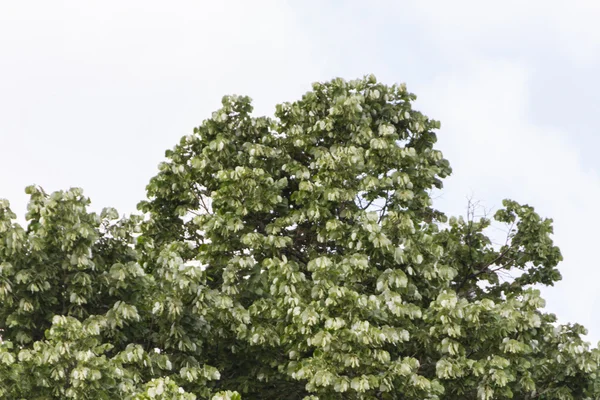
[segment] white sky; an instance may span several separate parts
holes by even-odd
[[[341,76],[349,80],[373,72],[386,83],[405,82],[419,97],[418,108],[431,117],[442,121],[439,146],[455,169],[438,206],[452,214],[464,213],[467,196],[472,196],[493,210],[506,196],[535,206],[542,215],[555,219],[555,239],[566,257],[560,268],[564,278],[556,287],[544,291],[549,310],[558,314],[562,322],[580,322],[590,329],[590,340],[600,340],[600,318],[594,318],[600,299],[596,236],[600,218],[596,204],[600,196],[598,145],[595,116],[600,105],[600,81],[596,72],[600,66],[600,3],[595,1],[383,1],[177,1],[8,1],[0,2],[0,197],[9,198],[14,210],[22,216],[26,205],[25,186],[36,182],[48,191],[82,186],[96,209],[113,205],[123,213],[133,212],[165,151],[217,109],[224,94],[247,94],[254,98],[257,114],[270,114],[277,102],[297,99],[315,81]]]

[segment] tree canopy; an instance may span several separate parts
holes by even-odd
[[[80,188],[46,194],[40,187],[30,186],[26,226],[18,225],[7,201],[0,201],[0,397],[4,399],[419,399],[600,399],[599,352],[582,339],[586,329],[579,325],[559,325],[554,315],[545,312],[537,285],[552,285],[561,279],[557,267],[562,258],[552,239],[552,220],[540,217],[533,208],[508,199],[491,217],[449,217],[434,207],[432,197],[452,170],[435,144],[439,124],[412,108],[415,97],[402,85],[385,85],[370,76],[358,80],[318,83],[298,101],[278,105],[273,118],[252,116],[251,99],[240,96],[223,97],[222,107],[170,151],[147,187],[147,198],[138,205],[139,214],[122,217],[111,207],[94,214]],[[494,244],[489,227],[505,226],[507,234],[504,243]]]

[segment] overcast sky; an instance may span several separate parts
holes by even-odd
[[[270,114],[278,102],[293,100],[311,88],[309,83],[339,76],[350,79],[373,73],[384,83],[405,82],[419,97],[416,108],[442,122],[439,146],[454,168],[438,206],[451,214],[464,214],[468,195],[494,211],[506,197],[535,206],[540,213],[555,220],[555,239],[566,257],[560,268],[564,278],[556,287],[544,291],[549,311],[557,313],[561,322],[580,322],[589,328],[592,342],[600,340],[600,321],[595,311],[600,306],[598,240],[600,187],[597,124],[596,119],[600,104],[600,1],[459,1],[241,1],[108,1],[53,1],[0,1],[0,196],[10,199],[13,209],[22,217],[27,204],[24,187],[35,182],[49,191],[83,186],[95,209],[113,205],[122,213],[133,212],[165,151],[217,109],[224,94],[244,94],[253,97],[257,114]]]

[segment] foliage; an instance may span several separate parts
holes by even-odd
[[[437,123],[411,108],[415,97],[403,85],[385,86],[371,76],[360,80],[317,83],[299,102],[278,104],[274,119],[253,117],[249,97],[224,97],[222,107],[171,151],[147,187],[148,198],[138,206],[142,214],[120,219],[115,209],[106,209],[99,215],[88,211],[89,200],[77,189],[49,194],[31,186],[26,229],[18,225],[5,200],[0,205],[0,399],[30,399],[242,399],[569,399],[600,398],[598,371],[600,353],[581,339],[586,330],[578,325],[557,325],[555,316],[545,313],[536,285],[550,285],[559,280],[560,251],[553,245],[551,220],[541,218],[532,207],[507,200],[493,217],[449,218],[433,208],[432,193],[452,171],[439,150],[435,149]],[[504,245],[494,245],[487,228],[505,224],[508,233]]]

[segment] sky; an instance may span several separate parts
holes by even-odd
[[[337,1],[331,0],[181,1],[129,0],[51,1],[0,1],[0,197],[9,199],[13,209],[22,219],[27,203],[24,187],[36,183],[48,191],[81,187],[92,200],[92,209],[114,206],[122,213],[133,213],[167,148],[171,148],[219,107],[223,94],[241,94],[253,97],[257,116],[272,114],[275,104],[296,99],[310,89],[310,83],[340,77],[351,79],[372,73],[388,84],[404,82],[418,97],[416,108],[442,123],[437,146],[450,161],[454,171],[436,205],[451,215],[465,214],[468,197],[479,201],[488,211],[497,209],[505,197],[535,206],[540,215],[555,219],[555,240],[566,258],[560,265],[563,281],[543,291],[548,311],[558,314],[560,322],[579,322],[589,329],[588,339],[595,344],[600,338],[600,319],[595,316],[600,304],[598,246],[600,183],[596,113],[600,106],[600,24],[600,2],[579,0],[479,1]]]

